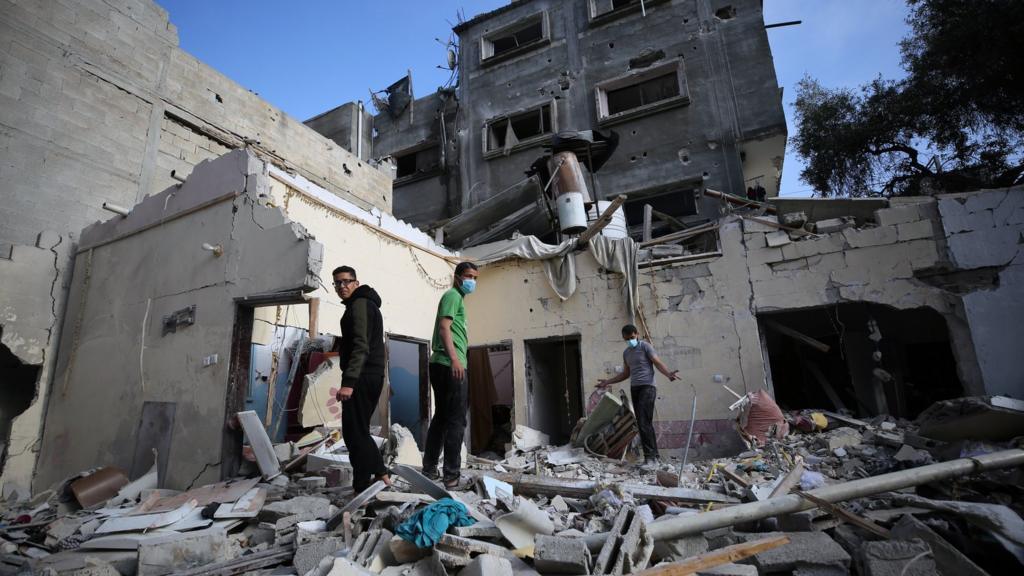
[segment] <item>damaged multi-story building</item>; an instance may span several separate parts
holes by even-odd
[[[1014,355],[1024,335],[1024,195],[1021,188],[895,199],[776,199],[785,142],[784,117],[759,1],[523,0],[456,25],[458,84],[415,100],[409,78],[391,87],[375,115],[356,102],[301,124],[182,51],[167,13],[148,0],[13,3],[0,13],[0,120],[4,162],[0,169],[0,339],[4,493],[36,492],[94,465],[119,466],[135,477],[157,460],[163,486],[182,488],[234,475],[244,455],[236,411],[254,409],[273,440],[292,438],[313,424],[337,423],[324,360],[342,308],[328,286],[332,267],[347,263],[382,294],[390,367],[378,423],[399,422],[419,435],[432,410],[425,362],[436,303],[461,258],[483,263],[478,291],[466,300],[470,325],[470,452],[500,451],[518,428],[532,428],[563,444],[586,411],[597,381],[621,369],[621,325],[635,321],[682,382],[660,385],[656,425],[663,448],[681,447],[694,419],[694,450],[706,455],[731,449],[734,396],[766,388],[785,408],[824,406],[866,417],[881,412],[911,417],[933,400],[969,394],[1023,395],[1024,374]],[[561,168],[554,157],[574,165],[592,213],[582,219],[585,241],[556,217]]]

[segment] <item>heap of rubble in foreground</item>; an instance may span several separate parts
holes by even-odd
[[[157,469],[131,482],[115,467],[89,471],[27,501],[4,506],[0,572],[14,574],[162,575],[292,574],[304,576],[353,575],[705,574],[734,575],[992,575],[1018,573],[1024,560],[1024,522],[1020,517],[1024,450],[1018,449],[1024,417],[1019,401],[997,397],[960,399],[939,403],[912,423],[882,416],[866,421],[827,411],[801,411],[753,433],[742,416],[736,428],[754,447],[736,456],[686,464],[669,458],[656,467],[637,467],[635,446],[616,459],[581,448],[544,446],[544,436],[522,428],[514,446],[500,462],[469,456],[460,490],[446,491],[417,472],[419,454],[411,433],[397,425],[380,441],[392,464],[393,486],[378,483],[354,496],[346,454],[335,433],[320,429],[298,443],[274,445],[249,428],[252,478],[243,477],[182,492],[157,489]]]

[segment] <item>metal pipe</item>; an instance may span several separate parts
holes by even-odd
[[[130,213],[128,209],[118,205],[107,202],[102,203],[102,208],[122,216],[126,216]]]
[[[940,482],[984,471],[1024,465],[1024,449],[1011,449],[970,458],[964,458],[822,487],[808,492],[812,496],[834,503],[934,482]],[[655,540],[670,540],[737,524],[815,508],[817,505],[795,494],[758,501],[652,523],[648,527],[648,534]],[[587,542],[591,550],[599,550],[609,534],[595,534],[587,536]]]
[[[695,389],[691,409],[691,416],[686,445],[684,450],[682,466],[680,470],[680,479],[688,461],[688,454],[691,444],[696,412],[696,405],[697,399],[696,392]]]

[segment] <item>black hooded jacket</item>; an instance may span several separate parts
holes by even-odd
[[[367,285],[360,285],[349,299],[343,302],[346,308],[340,323],[341,332],[340,357],[343,372],[342,387],[354,387],[361,377],[383,377],[386,369],[386,357],[382,317],[380,312],[381,298],[375,290]]]

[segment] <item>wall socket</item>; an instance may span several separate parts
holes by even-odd
[[[206,367],[214,365],[219,362],[219,354],[213,354],[203,358],[203,366]]]

